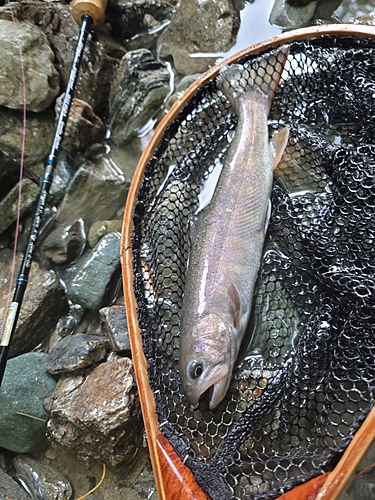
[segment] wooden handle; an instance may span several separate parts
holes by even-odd
[[[72,10],[72,14],[77,24],[81,25],[83,15],[89,15],[93,20],[92,28],[96,28],[104,23],[107,0],[73,0],[71,6]]]

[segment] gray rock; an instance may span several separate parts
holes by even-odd
[[[43,366],[47,358],[47,354],[32,352],[13,358],[8,361],[0,391],[0,447],[19,453],[26,453],[36,450],[44,443],[47,419],[43,404],[45,399],[51,396],[56,386],[56,381],[51,375],[47,373]]]
[[[51,104],[59,92],[60,86],[60,77],[53,64],[54,55],[43,32],[38,28],[28,23],[17,23],[0,19],[0,52],[1,56],[0,75],[0,105],[15,109],[23,109],[25,95],[27,110],[35,112],[43,111]]]
[[[64,264],[72,262],[82,254],[86,244],[86,237],[83,219],[79,218],[69,223],[60,225],[50,233],[41,246],[41,250],[50,261],[58,265]]]
[[[94,223],[90,229],[88,237],[88,242],[91,247],[94,247],[103,236],[111,232],[121,232],[122,228],[122,220],[113,220],[111,221],[98,221]]]
[[[118,208],[125,205],[126,196],[130,185],[130,180],[127,180],[122,172],[109,157],[104,156],[93,162],[87,162],[78,169],[69,185],[65,196],[58,209],[57,216],[58,223],[66,223],[70,221],[73,214],[77,214],[84,220],[86,231],[98,220],[106,220],[115,219]]]
[[[31,113],[27,114],[24,158],[24,162],[26,166],[34,165],[45,160],[52,143],[54,131],[54,119],[52,111],[49,109],[43,112],[37,114]],[[19,179],[19,161],[21,156],[23,141],[23,116],[21,112],[2,107],[0,110],[0,150],[7,160],[7,162],[13,160],[17,162],[17,173]]]
[[[67,294],[71,301],[91,310],[99,309],[102,304],[106,294],[109,289],[114,274],[119,271],[120,263],[120,232],[106,234],[93,249],[88,259],[69,284],[67,284]]]
[[[10,347],[10,355],[11,357],[34,349],[46,340],[55,327],[60,317],[67,314],[69,308],[68,301],[64,290],[53,271],[42,270],[36,262],[32,262],[28,285],[25,293],[16,328]],[[12,252],[8,249],[0,250],[0,317],[4,317],[9,291],[9,282],[11,274],[12,258]],[[15,267],[16,271],[20,268],[21,260],[21,255],[17,254]]]
[[[31,500],[31,498],[20,485],[0,468],[0,498],[3,498],[5,500]]]
[[[204,56],[200,57],[190,57],[195,53],[215,53],[228,51],[235,43],[240,23],[239,15],[234,8],[231,0],[192,0],[188,2],[181,2],[169,25],[158,40],[157,47],[158,54],[162,58],[172,57],[176,70],[183,75],[202,73],[215,64],[217,57]]]
[[[17,474],[17,479],[25,485],[31,493],[33,498],[40,500],[70,500],[73,494],[73,490],[69,481],[60,471],[53,467],[31,457],[26,455],[22,456],[18,455],[13,459],[13,464]]]
[[[59,154],[58,161],[53,174],[53,179],[50,191],[48,197],[49,204],[50,203],[58,202],[62,199],[66,192],[67,187],[74,174],[75,170],[72,158],[66,151],[62,150]]]
[[[88,335],[84,333],[77,333],[77,334],[65,337],[58,342],[48,355],[48,359],[45,365],[45,369],[52,374],[56,374],[64,372],[70,372],[90,366],[98,362],[103,361],[107,353],[109,346],[109,342],[105,337],[94,335]]]
[[[108,124],[111,131],[111,137],[117,144],[121,144],[131,137],[152,118],[162,105],[170,90],[170,73],[165,63],[155,61],[150,51],[145,49],[140,49],[128,53],[124,56],[116,72],[112,86],[109,100],[110,110],[110,118]]]
[[[102,121],[99,117],[95,115],[91,106],[85,102],[79,99],[74,99],[72,102],[69,114],[69,119],[67,123],[62,144],[62,147],[71,154],[84,150],[91,144],[98,142],[104,137],[106,130]],[[56,100],[55,112],[58,119],[64,94]]]
[[[51,417],[48,423],[48,435],[50,439],[66,447],[84,461],[99,460],[115,467],[132,459],[139,445],[142,431],[142,422],[131,360],[126,357],[98,365],[90,374],[84,373],[78,376],[68,375],[62,375],[59,381],[53,396],[48,404]]]
[[[44,32],[55,55],[54,64],[60,75],[62,89],[66,88],[67,83],[79,33],[79,27],[73,19],[69,5],[59,2],[42,2],[33,0],[25,2],[14,2],[11,7],[3,6],[0,10],[0,18],[12,21],[13,15],[17,22],[24,21],[37,25],[39,29]],[[126,50],[110,35],[110,33],[105,28],[96,31],[95,36],[89,35],[83,55],[74,97],[85,100],[96,110],[103,110],[107,108],[111,80],[118,64]]]
[[[4,199],[0,201],[0,212],[2,215],[0,219],[0,234],[4,232],[12,223],[16,221],[18,210],[19,186],[19,182],[8,194]],[[30,210],[38,198],[39,190],[38,186],[32,181],[28,179],[24,179],[22,183],[22,187],[20,203],[21,209],[21,215]]]
[[[114,306],[102,308],[99,312],[102,323],[102,330],[108,337],[115,352],[130,350],[130,346],[129,333],[127,327],[127,321],[125,307],[121,305],[114,305]]]
[[[56,328],[57,334],[61,337],[65,337],[72,334],[81,320],[84,313],[84,309],[78,304],[72,304],[70,307],[69,313],[67,316],[63,316],[58,322]]]
[[[111,0],[106,11],[106,15],[112,26],[114,36],[125,45],[129,44],[130,39],[138,37],[143,33],[147,32],[151,27],[149,21],[151,17],[154,21],[160,25],[169,20],[175,9],[171,2],[160,0]]]
[[[270,24],[282,27],[288,29],[296,29],[307,25],[312,18],[318,2],[316,1],[311,1],[304,5],[296,6],[289,4],[287,0],[276,0],[271,11],[269,19]]]

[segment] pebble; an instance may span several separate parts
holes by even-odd
[[[0,203],[0,212],[2,215],[0,219],[0,234],[4,232],[14,221],[15,223],[18,213],[19,182],[9,192]],[[21,216],[31,208],[37,200],[39,192],[39,189],[36,183],[28,179],[24,179],[21,188]]]
[[[77,218],[69,223],[60,225],[50,233],[41,246],[41,250],[50,261],[57,265],[71,263],[77,259],[82,253],[86,244],[86,238],[84,222],[81,218]]]
[[[0,498],[4,500],[32,500],[30,496],[26,492],[13,478],[4,472],[2,468],[0,468]]]
[[[103,332],[107,335],[111,343],[112,349],[116,352],[130,351],[130,343],[129,334],[127,328],[127,321],[125,307],[121,305],[114,305],[114,306],[102,308],[99,312],[102,323]]]

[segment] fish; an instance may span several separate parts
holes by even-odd
[[[286,45],[268,54],[242,65],[235,64],[222,68],[217,81],[218,88],[229,101],[237,117],[237,127],[230,144],[226,158],[210,203],[198,216],[198,226],[192,238],[181,313],[179,355],[179,372],[183,391],[190,404],[196,405],[205,391],[209,392],[209,406],[212,410],[222,401],[228,390],[233,370],[250,316],[254,289],[260,264],[270,211],[270,198],[273,180],[273,171],[279,162],[288,141],[289,129],[285,127],[276,133],[270,144],[268,128],[268,115],[289,51]]]

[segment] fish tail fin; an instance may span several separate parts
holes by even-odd
[[[217,81],[217,86],[229,100],[232,106],[236,109],[238,100],[241,95],[250,92],[259,91],[263,93],[267,100],[270,108],[276,91],[278,87],[283,69],[289,53],[289,47],[284,45],[270,53],[248,62],[243,65],[235,64],[223,67]]]

